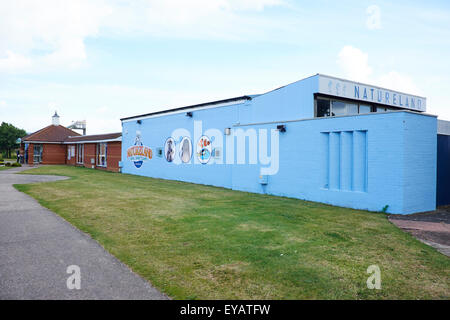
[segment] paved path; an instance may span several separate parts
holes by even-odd
[[[167,297],[154,288],[146,281],[134,273],[130,269],[104,250],[100,245],[86,234],[80,231],[54,213],[39,205],[37,201],[13,188],[12,184],[52,181],[66,179],[65,177],[13,174],[28,168],[16,168],[0,171],[0,299],[167,299]],[[68,290],[66,282],[71,275],[66,272],[69,265],[76,265],[80,267],[81,283],[81,289]]]
[[[408,232],[421,241],[433,247],[442,253],[450,257],[450,207],[439,209],[433,212],[413,214],[411,215],[390,215],[389,220],[398,227]]]

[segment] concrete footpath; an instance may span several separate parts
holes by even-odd
[[[450,206],[439,208],[432,212],[420,213],[408,215],[390,215],[389,220],[398,227],[412,235],[424,243],[433,247],[446,256],[450,257]]]
[[[23,167],[0,171],[0,299],[168,299],[165,295],[161,293],[106,251],[95,241],[86,234],[80,231],[51,211],[41,206],[37,201],[13,188],[12,184],[19,184],[62,180],[66,177],[14,174],[29,168]],[[68,289],[67,281],[70,276],[72,287],[77,285],[77,267],[67,272],[68,267],[73,265],[78,266],[80,273],[80,289]]]

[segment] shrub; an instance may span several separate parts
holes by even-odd
[[[8,162],[4,164],[6,165],[5,166],[9,167],[12,165],[10,164],[12,163]]]
[[[15,167],[21,167],[22,165],[21,164],[16,162],[17,163],[12,163],[12,165],[10,166]]]

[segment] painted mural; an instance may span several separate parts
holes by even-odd
[[[164,148],[164,153],[165,157],[168,162],[173,162],[173,161],[175,157],[176,146],[175,141],[172,137],[170,137],[166,139],[166,140]]]
[[[180,144],[181,148],[180,151],[180,159],[181,159],[183,163],[188,163],[190,160],[192,156],[192,145],[191,141],[189,137],[183,137]]]
[[[201,136],[197,143],[196,150],[196,154],[198,159],[200,163],[205,164],[210,160],[212,153],[212,145],[210,139],[206,136]]]
[[[133,146],[129,147],[127,150],[127,159],[133,162],[134,166],[138,169],[142,167],[143,163],[148,160],[152,159],[152,151],[150,147],[144,145],[141,139],[139,131],[136,135],[135,141]]]

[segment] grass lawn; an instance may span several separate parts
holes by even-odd
[[[83,231],[89,234],[115,256],[172,298],[181,299],[444,299],[450,299],[450,259],[418,241],[389,222],[385,214],[336,207],[293,199],[240,192],[220,188],[65,166],[44,166],[25,173],[65,175],[73,179],[62,181],[14,186],[19,190],[33,196],[44,206],[52,210]],[[366,285],[368,265],[380,266],[382,290],[369,290]]]
[[[11,168],[13,167],[1,166],[0,167],[0,172],[2,170],[6,170]]]

